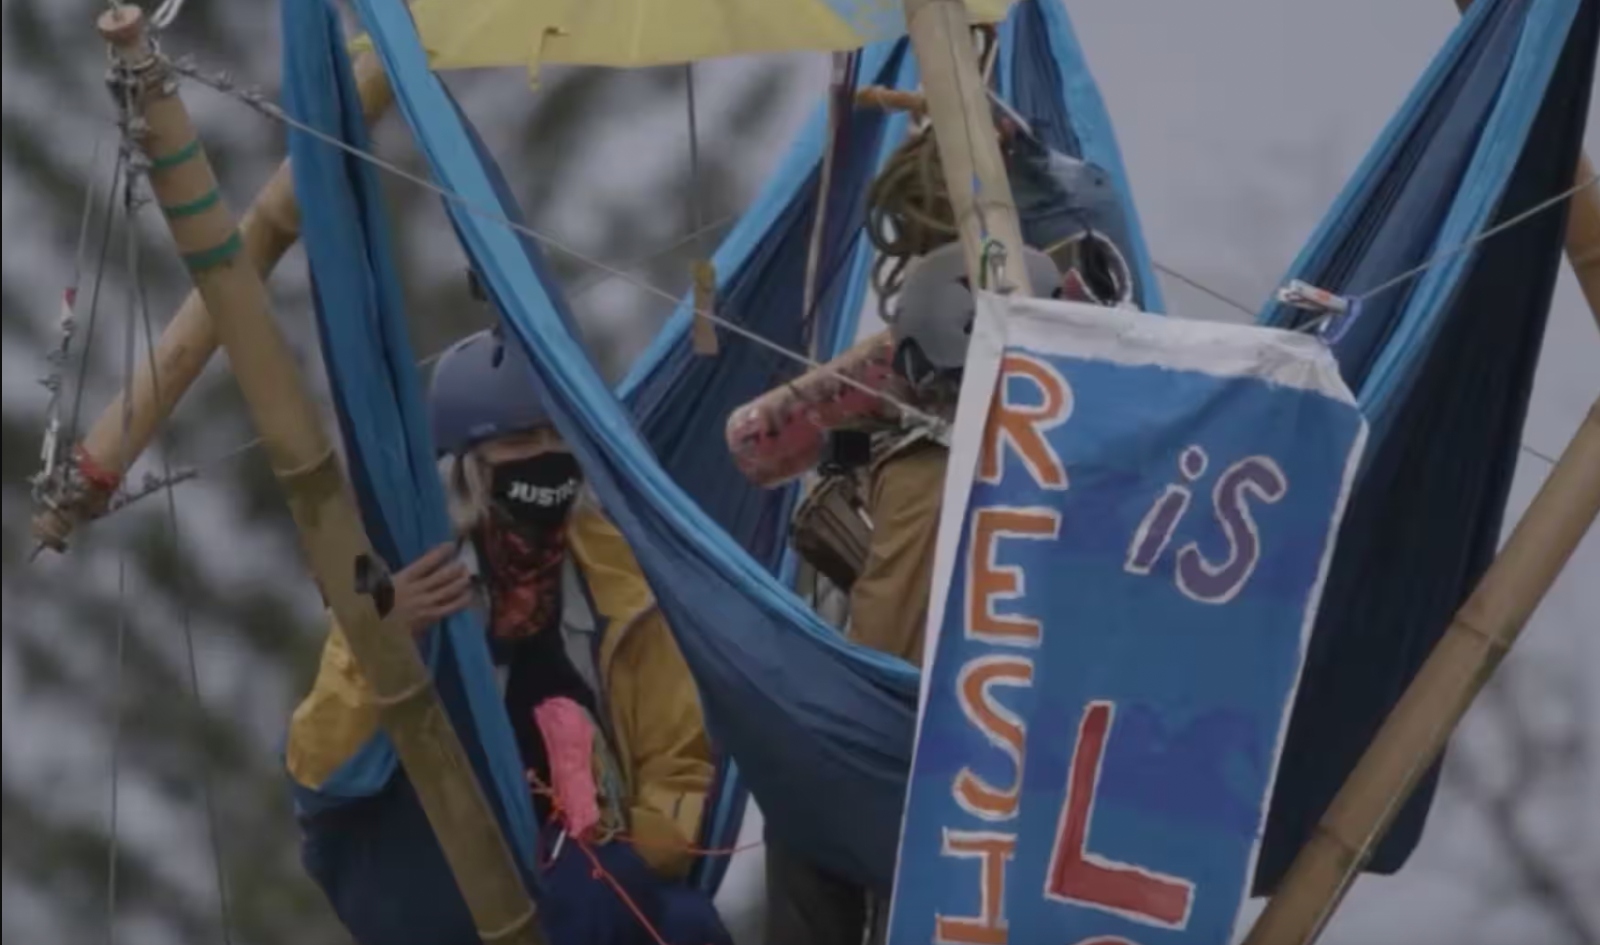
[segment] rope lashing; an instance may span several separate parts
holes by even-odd
[[[890,157],[868,191],[867,234],[879,255],[872,270],[872,285],[877,297],[881,316],[888,317],[888,300],[900,291],[909,262],[960,238],[953,207],[945,181],[931,124],[916,131]]]

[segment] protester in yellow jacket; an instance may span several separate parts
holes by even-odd
[[[489,640],[541,827],[543,884],[580,854],[568,839],[581,839],[599,852],[645,915],[644,923],[584,862],[570,872],[593,887],[546,896],[544,922],[553,943],[651,943],[656,935],[699,943],[728,941],[708,897],[681,882],[691,866],[713,767],[697,691],[680,652],[628,545],[583,487],[580,467],[536,401],[529,365],[516,347],[485,331],[454,346],[436,367],[429,405],[453,520],[477,556],[475,577],[451,543],[435,549],[393,576],[395,610],[416,634],[476,602],[486,605]],[[377,731],[378,709],[337,626],[328,638],[314,688],[294,713],[286,753],[289,773],[304,786],[318,788]]]

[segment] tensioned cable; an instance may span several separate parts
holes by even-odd
[[[181,484],[199,477],[206,472],[238,457],[261,445],[265,441],[258,436],[200,462],[174,471],[168,470],[159,478],[147,482],[139,491],[123,495],[113,500],[103,517],[119,512],[127,507],[166,490],[169,486]],[[734,220],[735,216],[729,215],[707,225],[701,231],[682,236],[667,245],[617,264],[621,268],[632,268],[652,261],[692,243],[703,234],[722,228]],[[603,284],[610,276],[602,272],[583,281],[567,295],[568,300],[574,300]],[[416,362],[418,368],[426,367],[439,359],[460,338],[455,340]]]
[[[269,117],[426,189],[476,215],[523,234],[584,264],[603,271],[646,292],[677,304],[683,301],[680,297],[645,280],[607,265],[536,229],[509,219],[502,214],[404,168],[295,119],[278,106],[255,94],[247,94],[224,83],[219,83],[188,65],[174,63],[176,71],[207,86],[244,102]],[[934,426],[944,425],[943,421],[888,394],[840,372],[800,352],[796,352],[714,312],[695,309],[695,313],[735,334],[809,368],[824,371],[840,382],[883,400],[915,420]]]
[[[176,62],[173,67],[185,76],[243,102],[263,114],[453,202],[472,213],[534,239],[583,263],[678,305],[683,299],[653,284],[594,259],[533,228],[510,219],[424,177],[299,121],[259,94],[235,88],[230,82],[213,79],[191,65]],[[1600,173],[1497,225],[1484,230],[1455,247],[1443,251],[1419,265],[1356,297],[1365,300],[1424,272],[1447,259],[1562,203],[1600,178]],[[822,364],[802,353],[791,350],[712,312],[695,312],[739,336],[811,368],[826,371],[841,382],[879,398],[921,422],[939,425],[942,421]],[[1159,269],[1253,317],[1254,310],[1166,266],[1156,264]]]

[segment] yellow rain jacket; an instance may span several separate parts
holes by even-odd
[[[922,666],[924,638],[948,451],[944,445],[930,439],[912,437],[882,456],[872,469],[867,511],[873,525],[866,561],[850,592],[850,635],[862,644]]]
[[[623,536],[597,510],[582,505],[574,511],[569,533],[570,549],[595,609],[595,620],[602,636],[596,666],[602,691],[600,699],[627,797],[627,832],[642,858],[661,876],[678,879],[688,872],[713,769],[700,704],[687,666]],[[293,713],[286,752],[288,771],[301,785],[318,788],[378,730],[378,710],[335,621],[312,690]]]

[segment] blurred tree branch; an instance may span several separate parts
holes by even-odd
[[[1485,714],[1499,730],[1495,742],[1504,746],[1504,756],[1493,764],[1482,748],[1468,741],[1455,745],[1447,767],[1449,785],[1486,825],[1502,858],[1496,865],[1506,872],[1515,893],[1528,899],[1562,929],[1569,945],[1600,945],[1600,925],[1584,907],[1593,898],[1580,892],[1561,860],[1541,843],[1527,821],[1531,805],[1586,773],[1590,746],[1582,724],[1535,724],[1532,703],[1535,689],[1541,698],[1554,700],[1575,719],[1581,718],[1583,681],[1574,672],[1550,671],[1535,675],[1524,662],[1504,663],[1484,691],[1476,711]],[[1504,776],[1496,777],[1495,768],[1504,767]]]

